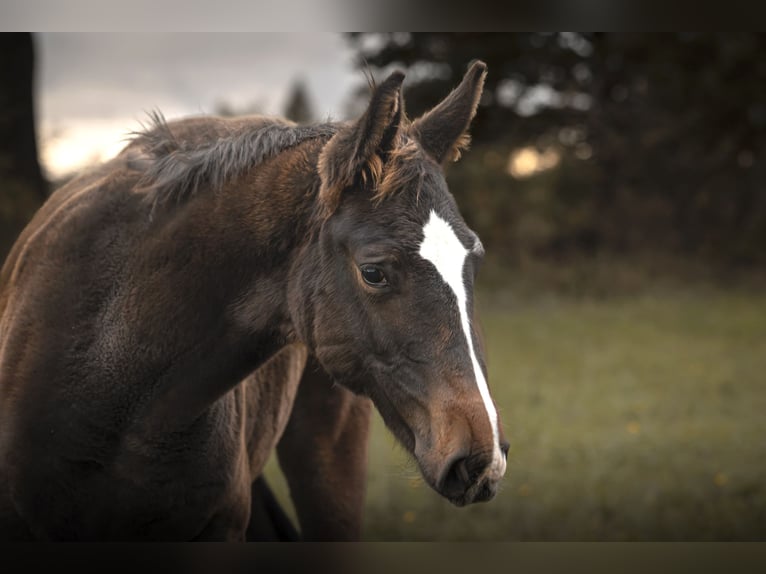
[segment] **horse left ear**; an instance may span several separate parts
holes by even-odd
[[[395,147],[401,126],[406,120],[401,90],[404,73],[396,71],[374,90],[367,110],[359,120],[334,136],[321,152],[318,163],[321,185],[319,196],[326,214],[331,214],[338,207],[343,190],[359,181],[364,186],[376,186],[390,151]]]
[[[471,121],[475,115],[482,92],[488,66],[484,62],[476,60],[469,68],[459,86],[452,91],[440,104],[412,123],[411,131],[424,149],[428,153],[441,164],[451,160],[456,161],[470,142],[470,136],[467,131]]]

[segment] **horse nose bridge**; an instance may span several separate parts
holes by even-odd
[[[444,415],[438,418],[440,428],[433,436],[443,437],[449,441],[455,450],[463,450],[466,454],[482,451],[491,451],[495,446],[495,432],[492,421],[487,411],[486,406],[474,381],[469,378],[461,378],[459,383],[453,382],[445,386],[449,389],[450,396],[445,398],[446,405],[443,409]]]
[[[440,329],[440,337],[445,351],[449,356],[457,358],[459,357],[461,361],[469,361],[472,350],[477,356],[481,354],[482,345],[477,345],[477,338],[471,328],[467,333],[457,321],[456,324],[444,324]]]

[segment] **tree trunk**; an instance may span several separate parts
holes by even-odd
[[[4,259],[15,238],[47,196],[48,186],[42,175],[38,159],[36,139],[34,105],[34,45],[31,33],[0,33],[0,261]]]

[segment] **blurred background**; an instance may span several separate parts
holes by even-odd
[[[766,35],[749,34],[435,33],[298,34],[0,34],[0,260],[19,232],[52,190],[79,170],[115,155],[151,109],[161,109],[169,119],[190,114],[275,114],[306,122],[355,118],[365,107],[369,91],[365,73],[381,80],[393,68],[406,69],[405,96],[408,115],[415,118],[449,93],[474,57],[490,67],[485,90],[472,130],[473,148],[447,170],[447,180],[468,223],[479,233],[489,255],[479,278],[477,298],[487,342],[491,386],[512,446],[504,488],[491,503],[457,510],[432,492],[377,418],[372,439],[365,539],[372,540],[749,540],[766,538],[766,103]],[[280,500],[291,506],[275,461],[267,469]]]

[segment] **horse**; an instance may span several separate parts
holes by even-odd
[[[370,411],[375,407],[394,436],[413,457],[427,485],[457,506],[493,499],[505,472],[508,446],[488,384],[483,345],[474,315],[473,286],[484,249],[477,235],[466,225],[447,186],[443,168],[466,148],[487,72],[485,63],[476,60],[447,97],[415,121],[406,116],[402,91],[404,73],[396,70],[372,89],[368,107],[356,121],[299,125],[279,118],[203,116],[167,121],[157,112],[114,159],[77,177],[53,193],[20,235],[0,272],[0,537],[8,540],[249,540],[254,539],[353,540],[361,538]],[[296,530],[278,506],[263,477],[264,463],[275,450],[300,522]]]

